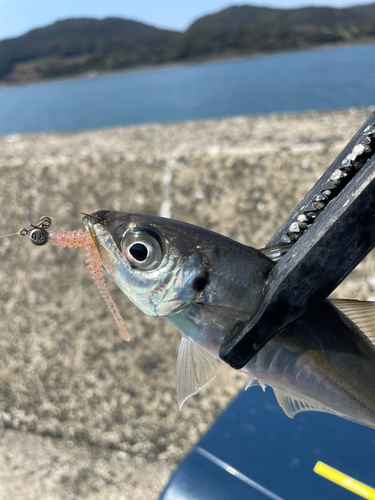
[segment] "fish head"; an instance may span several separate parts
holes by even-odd
[[[189,238],[188,229],[181,223],[174,221],[151,216],[111,211],[99,211],[83,218],[84,224],[89,231],[98,249],[103,266],[107,272],[120,288],[136,306],[148,315],[157,316],[169,316],[177,313],[196,301],[207,272],[207,259],[204,252],[196,248],[196,239]]]
[[[195,304],[235,311],[247,317],[251,315],[259,299],[266,277],[273,265],[271,261],[258,251],[223,236],[190,224],[160,217],[112,211],[99,211],[83,218],[84,223],[89,231],[99,251],[103,266],[119,287],[137,307],[148,315],[167,317],[177,314]]]

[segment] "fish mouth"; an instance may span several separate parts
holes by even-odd
[[[103,267],[112,278],[115,273],[115,269],[113,266],[113,260],[116,253],[116,249],[117,247],[116,242],[111,230],[111,225],[113,221],[114,217],[111,217],[111,212],[103,210],[89,214],[83,214],[83,222],[92,239],[99,254]]]
[[[87,231],[89,231],[90,235],[94,242],[98,250],[100,249],[100,245],[96,235],[95,226],[95,225],[101,224],[99,225],[103,226],[104,222],[104,219],[103,219],[96,214],[98,213],[88,214],[83,213],[81,214],[85,216],[82,219]]]

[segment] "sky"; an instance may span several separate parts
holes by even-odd
[[[256,0],[249,2],[242,0],[232,2],[223,0],[0,0],[0,40],[21,35],[34,28],[45,26],[59,20],[74,17],[88,17],[103,18],[112,16],[125,18],[139,21],[159,27],[180,30],[184,30],[197,18],[210,13],[216,12],[232,5],[239,5],[248,4],[282,8],[299,7],[309,5],[343,7],[361,3],[371,3],[365,1],[345,0]]]

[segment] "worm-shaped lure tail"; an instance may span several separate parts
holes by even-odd
[[[55,230],[48,232],[48,242],[55,246],[74,248],[81,247],[84,253],[86,263],[90,273],[95,283],[114,318],[119,328],[119,336],[123,339],[129,342],[130,338],[122,318],[106,286],[103,275],[99,253],[93,240],[89,232],[76,231],[62,231]]]

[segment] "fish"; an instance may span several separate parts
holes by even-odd
[[[177,361],[176,385],[179,408],[191,396],[197,393],[217,375],[220,345],[236,326],[247,321],[256,311],[269,273],[290,247],[284,244],[277,247],[256,249],[200,227],[175,220],[146,215],[100,210],[82,219],[98,250],[103,267],[115,283],[140,310],[151,316],[163,317],[181,332],[181,341]],[[375,429],[375,303],[342,299],[331,299],[320,303],[271,339],[241,370],[249,376],[246,388],[256,385],[272,387],[279,404],[289,418],[305,411],[327,412]]]

